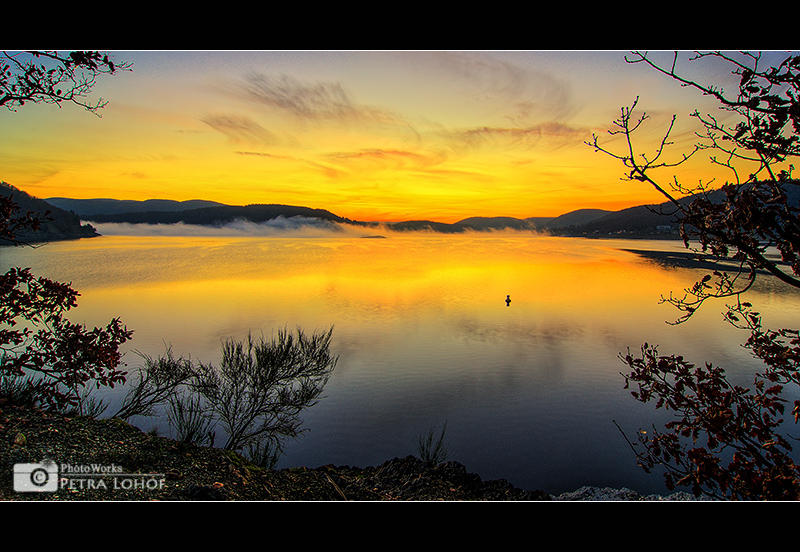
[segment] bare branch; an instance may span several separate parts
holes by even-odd
[[[128,63],[114,63],[108,54],[97,52],[74,52],[64,55],[54,51],[27,51],[23,52],[3,52],[0,56],[0,106],[6,106],[10,111],[29,103],[43,103],[59,105],[63,102],[68,102],[78,105],[99,116],[98,111],[108,104],[100,97],[93,104],[85,99],[94,87],[98,77],[103,74],[113,74],[120,70],[128,70],[132,65]]]

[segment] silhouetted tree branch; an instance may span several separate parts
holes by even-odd
[[[766,270],[782,281],[794,287],[800,287],[800,211],[789,199],[798,183],[791,178],[794,166],[786,161],[800,154],[800,102],[800,56],[790,56],[777,66],[764,69],[757,67],[762,55],[743,53],[744,58],[753,62],[751,67],[720,52],[696,55],[693,60],[714,57],[734,63],[733,73],[741,76],[736,99],[727,98],[721,89],[712,85],[704,85],[680,76],[677,71],[677,53],[668,69],[660,67],[644,53],[635,52],[630,63],[644,63],[675,79],[683,85],[693,87],[720,100],[723,109],[736,113],[742,117],[733,127],[724,126],[712,115],[702,116],[696,111],[690,115],[702,123],[705,134],[691,152],[679,155],[673,162],[662,161],[677,117],[672,119],[659,145],[652,156],[636,151],[633,135],[648,118],[647,114],[634,115],[639,99],[635,100],[630,108],[623,108],[609,135],[623,137],[626,145],[619,151],[602,146],[597,135],[587,144],[621,161],[627,170],[625,179],[649,183],[674,206],[682,237],[687,247],[719,259],[735,260],[741,269],[734,277],[720,270],[714,273],[717,283],[712,287],[706,279],[690,291],[685,302],[674,298],[668,300],[685,311],[687,319],[706,298],[738,295],[750,289],[758,269]],[[712,156],[710,162],[730,168],[735,178],[718,189],[711,189],[711,182],[688,188],[675,178],[667,184],[652,176],[656,169],[677,167],[704,149],[723,152],[724,161]],[[756,167],[744,179],[740,178],[736,162],[745,162]],[[777,247],[781,254],[780,262],[770,258],[765,252],[771,247]],[[740,289],[730,284],[744,282]],[[690,247],[691,240],[696,240],[699,245]],[[745,279],[738,274],[749,272]]]
[[[4,51],[0,57],[0,105],[12,110],[29,103],[46,103],[59,105],[63,102],[71,102],[99,115],[98,111],[108,104],[101,97],[93,104],[84,99],[94,87],[100,74],[113,74],[120,70],[129,70],[131,63],[114,63],[107,53],[92,51],[77,51],[66,53],[61,53],[54,51],[31,51],[9,52]]]
[[[132,333],[115,318],[104,328],[90,328],[68,321],[64,314],[77,305],[78,293],[69,285],[33,275],[29,269],[12,268],[0,277],[0,388],[13,390],[41,406],[61,410],[78,406],[88,386],[112,386],[124,382],[126,373],[119,369],[121,362],[120,346],[131,338]],[[73,52],[63,55],[56,52],[6,52],[0,59],[0,104],[12,110],[29,102],[61,103],[67,101],[81,106],[94,113],[107,104],[101,100],[93,105],[82,99],[90,92],[98,75],[104,73],[112,74],[128,64],[114,64],[107,55],[96,52]],[[49,214],[19,213],[19,207],[11,195],[0,195],[0,239],[16,246],[23,245],[18,236],[23,230],[36,230]]]
[[[724,316],[729,322],[751,333],[745,345],[765,368],[755,374],[751,390],[729,383],[723,369],[709,364],[697,366],[676,355],[659,355],[656,347],[644,345],[640,356],[620,355],[632,372],[623,375],[635,398],[676,413],[663,431],[640,432],[639,439],[643,452],[632,444],[640,464],[648,471],[657,465],[664,467],[667,487],[690,486],[694,492],[735,499],[800,499],[800,468],[792,457],[791,439],[781,435],[786,398],[782,397],[787,385],[800,385],[800,335],[796,329],[767,330],[761,327],[761,316],[741,296],[752,287],[761,270],[794,288],[800,288],[800,202],[791,160],[800,154],[800,56],[787,56],[781,63],[765,68],[761,66],[762,54],[696,53],[689,61],[711,58],[731,64],[733,74],[739,76],[738,90],[732,95],[714,85],[703,84],[680,74],[677,52],[669,65],[658,65],[647,53],[635,52],[626,61],[642,63],[679,82],[718,100],[721,109],[737,115],[733,125],[722,124],[719,117],[692,112],[705,130],[692,150],[670,163],[663,160],[677,118],[673,118],[652,156],[637,152],[632,135],[648,118],[646,114],[633,116],[639,100],[623,110],[608,134],[624,138],[620,149],[603,146],[596,134],[587,144],[619,160],[627,168],[624,179],[649,183],[672,204],[686,248],[734,263],[734,273],[716,269],[686,290],[684,297],[663,298],[685,313],[678,322],[685,322],[709,298],[736,297]],[[728,168],[734,178],[716,190],[708,183],[686,188],[675,176],[668,186],[653,175],[656,169],[677,167],[701,151],[711,151],[710,163]],[[795,400],[792,414],[796,423],[800,417],[800,401]],[[766,251],[774,247],[781,253],[778,261]]]

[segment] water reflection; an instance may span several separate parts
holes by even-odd
[[[632,431],[657,421],[658,414],[629,398],[621,383],[619,353],[647,342],[659,344],[662,353],[678,352],[695,361],[711,361],[746,373],[754,362],[740,344],[747,336],[720,321],[722,306],[704,309],[689,323],[676,327],[665,324],[677,314],[659,302],[660,295],[682,290],[696,281],[698,273],[689,269],[667,269],[623,249],[683,249],[680,243],[511,236],[429,236],[368,240],[356,238],[272,238],[115,236],[52,244],[37,250],[4,249],[3,266],[31,266],[36,273],[71,283],[82,295],[71,319],[98,326],[117,316],[136,331],[125,358],[135,367],[134,349],[152,356],[171,346],[174,352],[207,362],[218,362],[220,341],[297,325],[310,330],[335,325],[332,349],[341,358],[320,403],[305,414],[306,434],[290,444],[280,466],[339,464],[375,465],[393,457],[414,453],[414,437],[436,424],[447,420],[449,447],[457,459],[485,478],[505,478],[517,486],[563,492],[584,484],[626,486],[645,492],[663,491],[660,478],[641,473],[612,420]],[[797,296],[769,284],[752,295],[768,324],[795,326],[800,303]]]

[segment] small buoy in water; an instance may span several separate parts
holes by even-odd
[[[510,296],[511,295],[507,295],[507,296],[505,300],[507,306],[510,306],[510,301],[511,303]]]

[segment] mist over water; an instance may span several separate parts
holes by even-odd
[[[1,254],[2,268],[25,265],[38,274],[70,283],[82,294],[70,318],[94,327],[117,317],[136,332],[123,357],[131,370],[141,362],[135,350],[155,357],[170,346],[174,353],[205,362],[218,362],[221,340],[300,326],[309,331],[334,325],[332,349],[341,358],[320,402],[302,415],[307,432],[289,443],[278,467],[336,465],[368,466],[416,453],[415,436],[447,421],[447,444],[453,458],[484,479],[505,478],[517,487],[560,493],[586,485],[627,487],[643,493],[665,492],[661,476],[644,474],[614,422],[633,437],[638,429],[663,424],[664,413],[634,401],[623,387],[619,354],[653,342],[663,354],[678,353],[693,361],[720,364],[746,382],[757,365],[740,345],[748,336],[721,321],[722,304],[708,305],[686,324],[670,326],[679,313],[659,302],[661,295],[684,290],[705,273],[694,270],[666,269],[622,249],[683,250],[682,243],[542,237],[528,233],[407,234],[344,226],[340,229],[279,221],[274,225],[237,225],[221,228],[96,225],[103,237],[50,244],[37,249],[5,248]],[[768,284],[750,296],[769,327],[795,327],[800,309],[798,295]],[[135,420],[145,431],[157,424],[157,420]],[[118,401],[118,389],[107,398]],[[363,239],[378,234],[387,239]]]
[[[239,220],[220,226],[204,226],[180,223],[172,224],[91,223],[102,236],[179,236],[228,237],[327,237],[348,235],[357,237],[366,233],[369,229],[331,222],[315,218],[297,217],[286,218],[281,216],[274,219],[260,223],[244,220]]]

